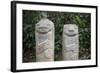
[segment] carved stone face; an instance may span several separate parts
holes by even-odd
[[[53,24],[50,20],[46,19],[42,19],[39,23],[36,24],[36,31],[39,33],[46,33],[52,30],[53,28]]]
[[[74,36],[78,34],[78,26],[74,24],[66,24],[68,25],[64,25],[64,34],[68,36]]]

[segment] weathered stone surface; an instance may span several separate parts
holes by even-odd
[[[63,44],[62,42],[63,46],[63,59],[66,60],[77,60],[79,55],[79,37],[78,30],[78,26],[74,24],[66,24],[65,26],[64,24],[63,33]]]
[[[36,29],[35,27],[36,32],[35,30],[36,44],[36,60],[37,62],[46,61],[53,61],[54,59],[54,26],[53,22],[46,18],[41,19],[36,25]]]

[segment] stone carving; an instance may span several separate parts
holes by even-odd
[[[44,61],[53,61],[54,59],[54,26],[53,22],[46,18],[44,18],[40,20],[36,25],[35,30],[36,44],[36,60],[37,62]]]
[[[63,59],[66,60],[77,60],[79,55],[79,39],[78,30],[78,26],[74,24],[66,24],[65,26],[64,24],[63,33]]]

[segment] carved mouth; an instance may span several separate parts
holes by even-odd
[[[75,36],[79,33],[72,33],[68,32],[70,33],[64,33],[68,36]]]
[[[39,27],[39,29],[38,27],[36,31],[39,33],[43,33],[41,34],[47,33],[53,29],[48,28],[50,29],[47,28],[47,27]]]

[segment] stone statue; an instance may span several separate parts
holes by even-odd
[[[36,26],[35,29],[36,44],[36,61],[39,62],[45,61],[43,62],[48,61],[54,61],[54,23],[48,19],[46,18],[44,18],[40,20],[35,26]]]
[[[74,24],[66,24],[65,26],[64,24],[63,31],[63,44],[62,42],[63,46],[63,59],[66,60],[78,60],[79,54],[79,37],[78,30],[78,26]]]

